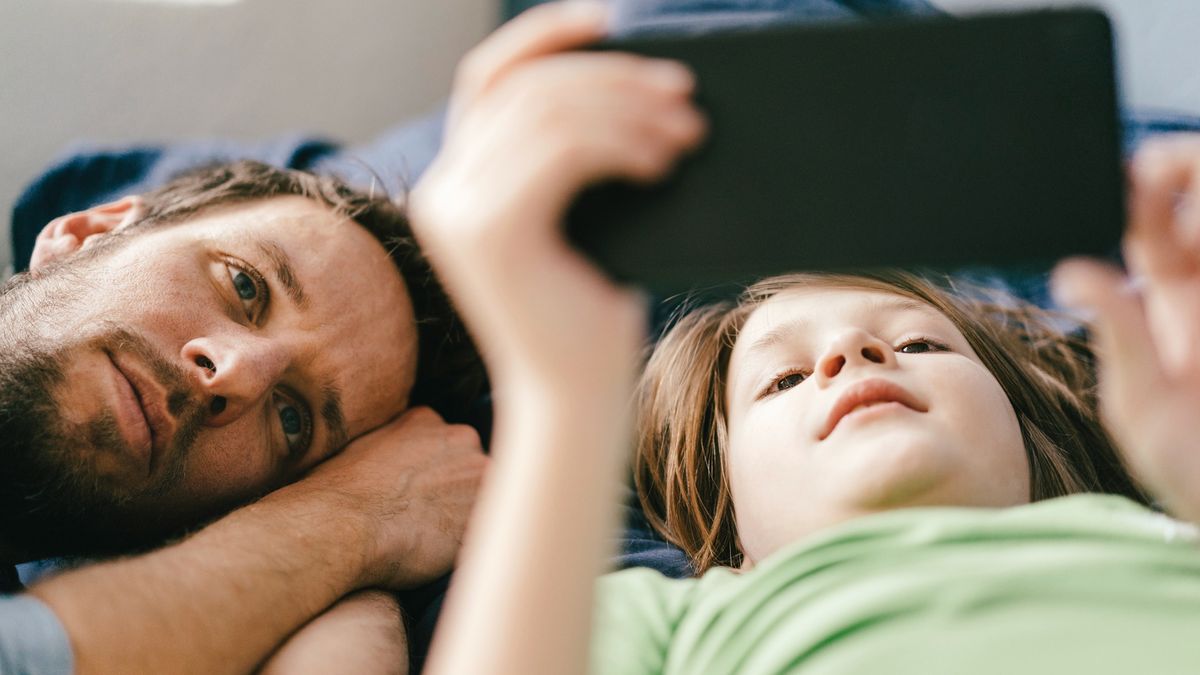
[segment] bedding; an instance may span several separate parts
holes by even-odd
[[[364,145],[348,146],[322,136],[293,134],[254,143],[219,140],[163,142],[116,146],[82,144],[71,147],[30,183],[14,206],[11,220],[15,270],[26,269],[38,231],[54,217],[157,187],[179,173],[199,166],[242,159],[255,159],[284,167],[341,175],[357,186],[382,188],[399,195],[418,179],[434,158],[441,141],[444,107],[415,120],[404,122]],[[884,17],[937,14],[938,10],[923,0],[615,0],[616,33],[692,32],[762,25],[784,21],[860,20]],[[628,527],[615,567],[646,566],[672,577],[688,576],[689,567],[683,554],[657,537],[648,526],[632,498],[626,507]],[[1184,116],[1133,112],[1126,116],[1125,148],[1132,149],[1145,138],[1158,133],[1200,129],[1200,119]],[[413,594],[409,608],[428,606],[428,611],[417,609],[413,640],[418,653],[428,641],[445,580]],[[1008,279],[1024,296],[1045,302],[1041,273],[1033,271]]]

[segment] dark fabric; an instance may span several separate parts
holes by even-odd
[[[1123,117],[1124,126],[1123,143],[1126,153],[1130,154],[1147,139],[1160,135],[1178,133],[1191,133],[1200,132],[1200,116],[1167,111],[1147,111],[1129,111]]]
[[[70,149],[27,187],[15,204],[12,216],[14,267],[19,272],[27,267],[36,237],[42,227],[56,217],[160,186],[179,174],[198,167],[244,159],[253,159],[288,168],[306,169],[319,159],[337,151],[339,146],[320,138],[293,135],[263,142],[249,143],[220,140],[181,142],[159,145],[103,147],[82,145]]]
[[[904,16],[924,16],[941,14],[940,10],[924,0],[614,0],[614,32],[618,35],[642,35],[654,33],[692,34],[716,30],[759,27],[771,24],[884,18]]]
[[[19,579],[16,568],[8,565],[0,565],[0,594],[8,594],[18,592],[23,589]]]
[[[666,542],[653,530],[639,504],[633,491],[629,489],[629,494],[623,506],[624,529],[621,536],[620,550],[612,565],[613,569],[625,569],[633,567],[646,567],[654,569],[671,578],[683,578],[691,576],[694,572],[689,560],[682,550]]]
[[[255,143],[209,140],[141,146],[80,146],[71,148],[26,188],[15,204],[12,216],[14,267],[19,272],[27,267],[37,233],[55,217],[159,187],[178,175],[195,168],[250,158],[277,166],[339,176],[358,187],[385,191],[389,194],[402,194],[430,164],[440,143],[445,109],[439,108],[428,116],[398,125],[366,144],[347,148],[321,137],[295,134]]]

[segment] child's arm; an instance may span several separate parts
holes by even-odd
[[[1063,263],[1055,273],[1055,293],[1060,302],[1089,310],[1095,315],[1094,333],[1100,364],[1101,409],[1107,425],[1138,478],[1178,516],[1200,523],[1200,136],[1181,136],[1148,144],[1133,161],[1128,228],[1123,245],[1130,276],[1100,262],[1079,260]]]
[[[561,53],[603,37],[606,16],[601,5],[570,2],[537,7],[504,27],[469,54],[460,67],[444,150],[412,195],[411,214],[418,237],[479,344],[495,387],[496,416],[492,463],[473,516],[429,662],[428,673],[571,673],[585,670],[593,583],[615,524],[616,491],[628,444],[627,410],[644,337],[644,309],[633,294],[618,288],[567,245],[560,229],[564,211],[582,186],[613,175],[645,181],[658,179],[703,135],[704,123],[690,101],[692,76],[679,65],[619,54]]]
[[[407,638],[399,604],[393,595],[381,590],[364,590],[347,596],[299,629],[272,654],[258,671],[260,675],[299,675],[343,672],[364,675],[406,675],[409,671]]]

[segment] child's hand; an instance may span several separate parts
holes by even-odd
[[[643,308],[567,245],[560,228],[564,212],[578,192],[588,184],[610,176],[650,182],[664,176],[683,153],[700,142],[706,125],[689,98],[695,86],[691,74],[680,64],[623,54],[562,51],[596,41],[604,35],[607,12],[602,4],[574,0],[537,7],[507,24],[473,50],[459,67],[443,151],[413,193],[410,205],[414,229],[480,345],[499,389],[518,379],[547,391],[602,389],[619,379],[624,387],[642,338]]]
[[[1200,522],[1200,137],[1182,136],[1148,145],[1133,162],[1129,228],[1123,242],[1130,278],[1111,266],[1093,261],[1074,260],[1059,265],[1054,278],[1055,292],[1061,303],[1095,312],[1094,330],[1100,362],[1100,401],[1106,423],[1138,477],[1179,516]]]

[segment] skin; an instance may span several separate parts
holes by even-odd
[[[1000,385],[949,320],[934,309],[889,293],[856,289],[820,288],[791,290],[773,297],[751,313],[735,344],[729,364],[727,465],[741,543],[750,564],[816,530],[868,513],[907,506],[944,505],[999,507],[1027,503],[1030,498],[1029,468],[1016,415]],[[917,409],[895,402],[859,409],[841,418],[830,432],[827,421],[838,400],[853,386],[881,380],[906,390]]]
[[[600,6],[576,2],[549,4],[520,16],[478,48],[460,72],[444,153],[413,195],[414,227],[480,345],[498,393],[493,461],[425,671],[434,675],[461,673],[586,672],[593,583],[614,523],[611,495],[602,485],[620,476],[630,428],[627,412],[644,329],[638,302],[567,246],[560,229],[565,205],[588,183],[607,176],[646,181],[664,176],[678,157],[701,141],[704,127],[688,102],[691,86],[654,90],[649,62],[617,55],[558,54],[601,37],[606,14]],[[1100,317],[1102,395],[1117,436],[1141,439],[1140,450],[1126,453],[1160,481],[1151,484],[1178,507],[1196,504],[1195,421],[1200,379],[1195,370],[1163,375],[1156,345],[1186,342],[1200,324],[1200,302],[1178,306],[1185,318],[1170,324],[1146,315],[1140,296],[1120,291],[1122,274],[1082,264],[1060,270],[1060,288],[1075,305],[1095,310]],[[892,439],[892,450],[861,442],[861,450],[891,456],[885,480],[865,503],[921,493],[939,484],[915,485],[905,461],[976,481],[986,462],[1016,470],[1022,463],[1007,442],[995,444],[980,465],[952,462],[929,437],[942,423],[975,424],[966,414],[999,390],[968,351],[895,355],[893,338],[858,327],[862,334],[880,339],[872,368],[886,368],[930,402],[925,413],[891,409],[847,419],[827,437]],[[1195,298],[1200,246],[1165,235],[1176,228],[1171,189],[1195,189],[1200,147],[1156,165],[1152,180],[1136,170],[1131,237],[1159,241],[1165,250],[1134,245],[1149,256],[1147,298]],[[931,389],[951,373],[973,379],[961,403]],[[1027,501],[1028,482],[1017,481],[988,499]],[[1006,403],[987,424],[1010,430],[1012,410]],[[524,116],[506,116],[516,99],[525,103]],[[858,370],[846,360],[831,381]],[[633,161],[658,148],[657,164]],[[1183,254],[1185,268],[1158,268]],[[847,467],[864,459],[843,447]],[[827,354],[834,338],[813,336]],[[798,409],[792,417],[803,427],[806,413]],[[642,121],[633,133],[628,119]]]
[[[1129,224],[1122,246],[1129,273],[1103,261],[1077,259],[1065,262],[1055,271],[1053,287],[1057,300],[1092,317],[1099,364],[1100,401],[1103,418],[1137,476],[1176,515],[1200,523],[1200,456],[1195,411],[1200,408],[1200,207],[1200,136],[1192,134],[1151,141],[1142,147],[1132,164]]]
[[[359,588],[410,588],[439,577],[451,567],[485,464],[478,436],[468,427],[447,424],[427,407],[403,411],[412,382],[416,340],[411,307],[401,278],[384,250],[366,230],[310,200],[288,197],[221,208],[174,225],[134,235],[124,246],[91,258],[83,301],[46,305],[59,314],[31,325],[46,332],[41,341],[67,350],[67,377],[53,395],[79,425],[105,416],[119,417],[120,383],[113,363],[121,363],[151,394],[170,386],[185,392],[174,407],[181,421],[200,410],[194,443],[178,456],[170,445],[153,462],[137,450],[135,433],[106,447],[81,443],[72,450],[113,490],[152,510],[184,512],[265,491],[305,472],[305,476],[168,547],[59,574],[29,589],[55,612],[70,637],[77,672],[249,672],[276,651],[275,670],[316,649],[330,662],[353,663],[357,672],[403,672],[405,637],[393,604],[374,595],[343,597]],[[47,227],[33,258],[38,269],[103,244],[105,236],[136,221],[136,197],[58,219]],[[313,405],[318,417],[312,440],[289,452],[280,405]],[[256,242],[274,240],[304,291],[305,303],[293,304]],[[343,432],[333,434],[321,419],[315,401],[329,387],[340,389]],[[238,275],[251,265],[262,270],[273,302],[265,311],[258,303],[266,294],[238,294]],[[204,404],[219,396],[225,404],[219,413]],[[113,325],[131,336],[112,340]],[[332,615],[311,621],[332,605]]]
[[[297,629],[354,590],[375,587],[408,588],[444,574],[450,566],[485,463],[477,437],[467,428],[447,425],[428,409],[414,409],[391,423],[360,438],[303,479],[234,512],[180,542],[147,554],[117,559],[55,576],[29,589],[53,610],[69,634],[78,673],[250,673]],[[339,610],[336,616],[355,620],[317,621],[295,635],[280,654],[308,651],[310,647],[296,642],[316,642],[359,664],[368,653],[379,653],[380,630],[358,631],[354,625],[363,618],[377,628],[390,621],[388,605],[355,603]],[[395,661],[374,662],[377,672],[395,672]],[[401,628],[393,622],[392,645],[403,644]]]
[[[405,409],[415,373],[416,331],[411,305],[401,276],[376,240],[360,226],[303,197],[285,197],[209,210],[186,224],[142,232],[97,262],[92,290],[53,322],[45,322],[46,340],[61,342],[68,358],[64,381],[53,394],[65,419],[78,430],[103,417],[114,419],[120,436],[112,446],[97,445],[81,433],[75,440],[77,459],[115,495],[129,497],[145,511],[183,518],[261,494],[293,480],[361,434],[382,424]],[[135,405],[132,416],[122,400],[130,395],[125,379],[135,384],[150,415],[156,408],[165,418],[153,440]],[[287,259],[304,300],[298,301],[282,284],[271,255]],[[335,390],[341,419],[334,425],[323,412]],[[299,420],[310,432],[288,434],[288,419]],[[193,443],[172,443],[161,436],[186,437],[190,427]],[[129,334],[133,339],[112,338],[114,329]],[[354,261],[353,273],[347,273],[346,261]],[[256,274],[266,287],[254,288]]]
[[[303,627],[258,670],[263,675],[292,675],[342,672],[402,675],[408,672],[408,647],[402,627],[401,609],[393,596],[382,591],[373,590],[354,593]],[[353,644],[353,649],[346,649],[347,643]]]
[[[579,673],[586,653],[592,584],[616,532],[616,505],[628,424],[627,407],[645,332],[644,308],[633,293],[618,288],[564,243],[559,229],[564,210],[582,185],[610,176],[645,182],[661,177],[704,136],[706,123],[691,101],[695,79],[679,64],[620,54],[557,53],[602,38],[608,13],[602,3],[570,2],[541,5],[512,20],[467,56],[459,70],[443,152],[411,196],[413,227],[482,350],[496,396],[492,460],[425,670],[429,673]]]

